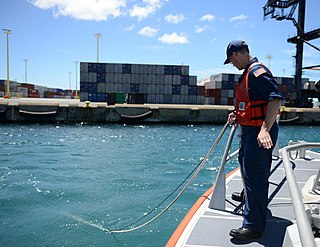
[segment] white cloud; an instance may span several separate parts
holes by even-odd
[[[54,16],[68,16],[72,17],[76,19],[89,20],[101,21],[106,20],[109,18],[115,18],[125,13],[124,12],[123,8],[126,7],[126,0],[110,0],[106,1],[102,0],[31,0],[31,3],[37,7],[44,9],[53,9]]]
[[[155,29],[149,26],[145,26],[147,27],[144,27],[141,29],[140,30],[138,33],[141,35],[145,36],[152,37],[156,35],[158,31],[158,29]]]
[[[159,41],[168,44],[186,44],[190,42],[188,40],[186,36],[187,35],[181,34],[180,35],[175,32],[171,34],[164,34],[163,36],[159,38]]]
[[[165,21],[167,21],[169,23],[177,24],[181,22],[185,19],[184,15],[182,14],[174,15],[170,14],[166,16],[165,17]]]
[[[208,14],[203,16],[200,18],[200,21],[211,21],[215,19],[215,16],[211,15],[212,14]]]
[[[133,7],[129,12],[131,17],[137,17],[139,21],[140,21],[155,13],[158,9],[160,9],[164,2],[168,1],[166,0],[143,0],[144,6],[143,6],[136,4]]]
[[[208,29],[208,26],[204,26],[202,27],[196,27],[195,33],[196,32],[197,33],[201,33],[207,29]]]
[[[123,28],[124,31],[131,31],[135,28],[135,24],[133,24],[127,27]]]
[[[246,17],[248,16],[246,16],[242,14],[241,15],[230,18],[229,22],[230,21],[231,22],[238,21],[242,21],[248,18]]]

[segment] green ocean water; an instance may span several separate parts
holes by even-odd
[[[0,246],[153,246],[164,246],[179,223],[199,196],[211,186],[215,178],[229,132],[228,130],[204,167],[188,189],[170,209],[155,221],[139,230],[127,233],[108,233],[107,229],[118,229],[130,225],[154,208],[179,185],[198,164],[206,154],[221,131],[223,125],[80,125],[0,124]],[[291,140],[319,141],[320,126],[280,126],[279,141],[280,147],[286,145]],[[170,200],[135,225],[142,224],[160,212]],[[227,167],[228,172],[239,166],[234,159]],[[232,147],[233,151],[238,148],[238,141],[235,137]]]

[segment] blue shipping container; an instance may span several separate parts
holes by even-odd
[[[172,95],[180,95],[181,93],[181,86],[179,85],[172,85]]]

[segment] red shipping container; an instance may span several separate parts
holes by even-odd
[[[20,86],[23,87],[27,88],[31,90],[34,89],[35,85],[34,84],[24,83],[20,83]]]
[[[199,95],[205,95],[205,86],[197,86],[197,90],[196,94]]]

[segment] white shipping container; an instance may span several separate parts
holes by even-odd
[[[205,101],[205,96],[197,96],[197,104],[200,105],[204,105]]]
[[[172,82],[173,85],[180,85],[181,83],[181,76],[179,75],[173,75]]]
[[[131,73],[134,74],[139,74],[140,72],[139,65],[137,64],[132,64],[131,67]]]
[[[113,72],[118,73],[122,74],[122,69],[123,65],[121,64],[116,64],[114,65],[114,69],[115,71]]]
[[[207,105],[215,105],[215,97],[205,97],[204,104]]]
[[[226,89],[222,89],[221,92],[221,97],[228,97],[228,90]]]
[[[147,84],[150,84],[155,85],[156,83],[156,75],[152,74],[148,74],[147,77]]]
[[[189,96],[187,95],[180,95],[180,104],[188,104],[189,102]]]
[[[165,85],[172,85],[173,80],[173,76],[171,75],[165,75],[164,78],[165,79],[164,82]]]
[[[105,93],[106,91],[106,83],[97,83],[97,93]]]
[[[155,93],[158,94],[164,94],[164,85],[155,85]]]
[[[111,63],[107,63],[106,66],[106,73],[115,73],[115,64]]]
[[[17,88],[17,92],[22,93],[26,95],[28,95],[28,88],[18,86]]]
[[[275,77],[276,80],[278,84],[282,84],[282,77]]]
[[[181,103],[181,99],[180,95],[172,95],[172,104],[180,104]]]
[[[87,101],[88,99],[88,93],[86,92],[80,92],[80,101]]]
[[[127,83],[130,84],[131,82],[131,74],[122,74],[122,81],[123,83]]]
[[[166,104],[171,104],[172,102],[172,95],[170,94],[164,94],[163,97],[163,103]]]
[[[97,73],[95,72],[88,72],[88,77],[89,75],[88,82],[91,83],[96,83],[97,81]]]
[[[148,78],[147,74],[143,74],[139,75],[139,83],[143,84],[147,84],[148,80]]]
[[[165,76],[163,75],[161,75],[157,74],[155,80],[156,78],[156,85],[164,85],[165,83]]]
[[[222,74],[218,74],[214,75],[211,75],[210,77],[210,81],[220,81],[221,83],[222,79]]]
[[[146,72],[150,75],[155,75],[157,71],[157,66],[155,65],[148,65],[147,70],[149,72]]]
[[[106,83],[114,83],[114,74],[112,73],[107,73],[106,76]]]
[[[88,72],[88,63],[86,62],[80,62],[80,71],[83,72]]]
[[[226,97],[234,97],[234,90],[228,90],[228,96]]]
[[[197,96],[195,95],[189,95],[188,99],[188,103],[191,104],[197,104]]]
[[[189,66],[181,66],[181,75],[189,75]]]
[[[148,84],[148,88],[147,93],[150,94],[155,94],[156,90],[156,85],[152,84]]]
[[[181,89],[180,94],[183,95],[188,95],[189,90],[189,86],[187,85],[181,85],[180,88],[181,88],[180,91]]]
[[[163,102],[163,94],[158,95],[154,96],[157,97],[155,99],[155,103],[160,104],[164,103]]]
[[[142,74],[147,74],[148,72],[148,66],[143,64],[140,64],[139,67],[139,73]]]
[[[49,88],[48,86],[47,91],[50,92],[57,92],[57,88]]]
[[[164,65],[157,65],[156,70],[156,74],[160,75],[164,75]]]
[[[148,94],[147,99],[148,103],[156,103],[156,94]]]
[[[47,91],[47,87],[46,86],[42,86],[36,85],[33,87],[40,92],[42,92]]]
[[[122,81],[123,77],[122,79],[122,74],[118,73],[115,73],[114,76],[114,82],[117,83],[118,83],[122,84],[123,80]]]
[[[221,89],[222,85],[222,82],[220,81],[211,81],[206,83],[205,84],[205,89]]]
[[[193,86],[197,85],[197,76],[189,76],[189,85]]]
[[[228,98],[222,97],[221,100],[221,105],[228,105]]]
[[[123,92],[125,93],[129,93],[130,91],[130,83],[123,83]]]
[[[114,83],[106,83],[106,92],[110,93],[108,92],[114,92]]]
[[[81,72],[80,75],[80,81],[83,82],[89,82],[89,73],[87,72]]]
[[[172,94],[172,85],[162,85],[163,89],[163,94],[168,94],[168,95]]]
[[[139,92],[142,93],[147,93],[148,91],[148,85],[146,84],[140,84],[139,87]]]
[[[123,92],[123,84],[121,83],[114,83],[114,92]]]
[[[131,78],[130,82],[133,83],[139,83],[140,81],[139,74],[131,74]]]

